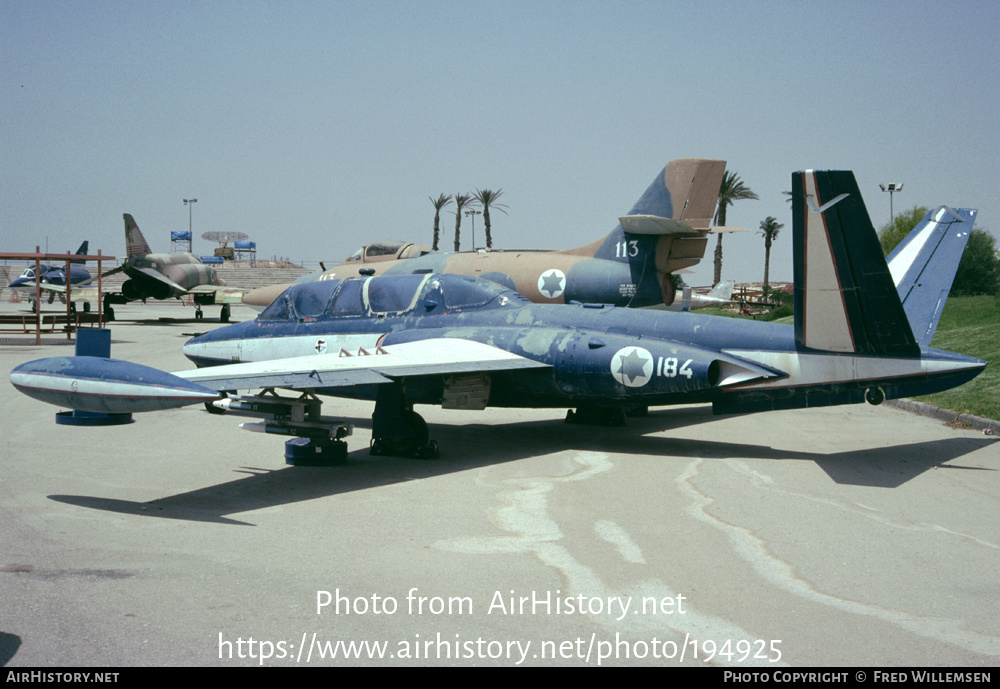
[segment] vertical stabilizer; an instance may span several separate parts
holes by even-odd
[[[827,351],[916,357],[919,350],[880,247],[879,243],[852,171],[805,171],[792,173],[795,333],[797,346]]]
[[[88,255],[89,247],[89,241],[84,240],[74,255]],[[82,264],[86,262],[83,260],[76,260],[71,263],[78,264]]]
[[[897,245],[887,258],[888,266],[915,338],[921,347],[928,347],[935,332],[962,255],[977,215],[977,210],[964,208],[954,209],[942,206],[927,213],[923,220]]]
[[[128,257],[153,253],[145,239],[131,215],[126,213],[124,216],[126,243],[126,252]]]
[[[704,159],[688,158],[670,161],[600,246],[594,254],[596,258],[628,261],[641,275],[647,268],[647,257],[652,255],[656,271],[661,275],[694,265],[703,257],[709,231],[727,161]]]

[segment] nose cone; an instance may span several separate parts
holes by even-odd
[[[198,367],[211,366],[234,363],[241,361],[241,345],[246,336],[248,329],[256,327],[256,321],[251,321],[221,327],[198,336],[186,342],[183,347],[183,354]]]

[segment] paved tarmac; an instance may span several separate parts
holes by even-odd
[[[16,393],[5,374],[0,384],[3,466],[0,477],[0,662],[10,666],[255,665],[725,665],[735,667],[934,665],[991,666],[1000,662],[1000,452],[995,438],[894,409],[864,405],[715,418],[707,405],[658,409],[620,429],[564,425],[564,410],[447,411],[419,407],[443,451],[438,461],[369,457],[371,403],[327,400],[323,411],[356,423],[347,463],[325,469],[286,466],[282,437],[241,431],[238,417],[209,415],[200,407],[136,416],[135,424],[104,428],[56,426],[54,408]],[[190,368],[180,349],[189,335],[218,326],[216,320],[190,321],[191,307],[128,305],[112,326],[112,356],[169,370]],[[72,353],[66,344],[35,345],[0,344],[2,370],[32,359]],[[256,315],[237,306],[234,321]]]

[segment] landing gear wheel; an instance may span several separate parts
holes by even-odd
[[[224,304],[221,309],[220,316],[220,322],[225,323],[229,323],[231,313],[229,304]]]
[[[865,399],[869,404],[877,406],[881,404],[885,399],[884,391],[880,388],[868,388],[865,392]]]
[[[417,448],[415,456],[418,459],[438,459],[440,456],[439,448],[436,441],[431,440],[426,444],[423,447]]]
[[[437,442],[429,440],[429,432],[425,420],[418,414],[411,410],[404,410],[402,414],[402,428],[397,436],[373,438],[371,445],[370,454],[374,456],[394,456],[411,457],[421,459],[435,459],[441,457]]]

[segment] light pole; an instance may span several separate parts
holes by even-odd
[[[893,194],[896,192],[901,192],[903,187],[903,183],[891,183],[887,185],[883,183],[879,185],[882,191],[890,193],[890,226],[892,223],[894,218],[893,207]]]
[[[481,211],[473,210],[468,210],[464,212],[467,217],[471,216],[472,226],[472,250],[475,251],[475,216],[482,214]]]
[[[197,202],[197,199],[184,199],[183,202],[189,209],[189,236],[192,238],[188,240],[193,241],[192,228],[192,212],[193,204]]]

